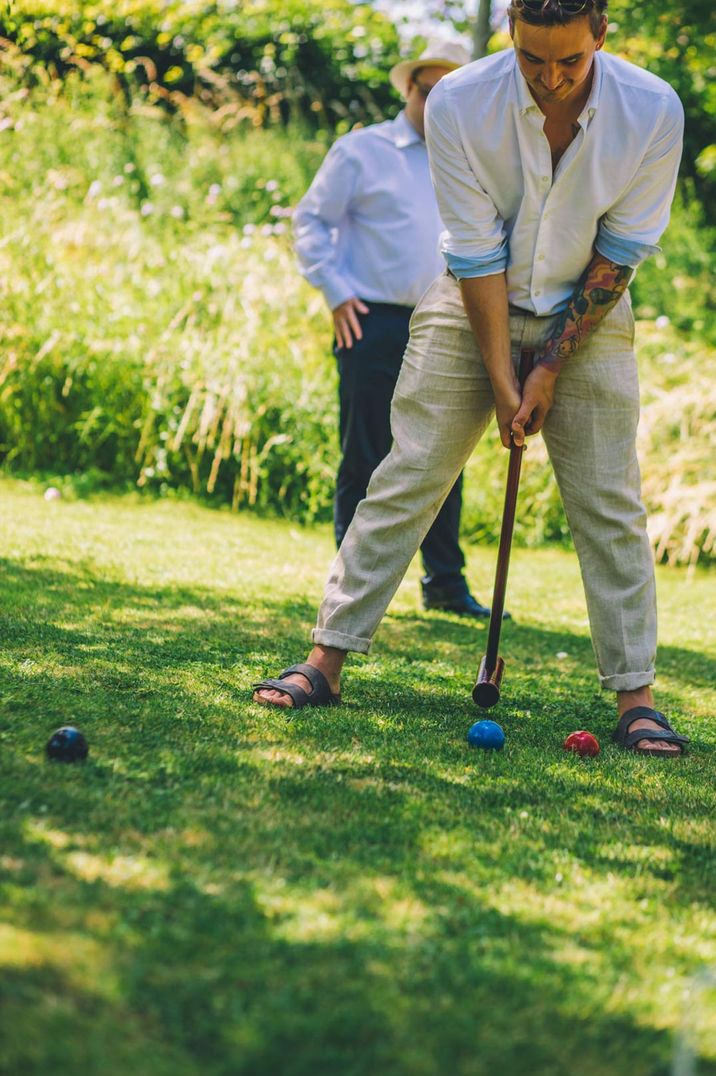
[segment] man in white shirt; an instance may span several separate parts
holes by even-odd
[[[334,499],[334,527],[337,546],[341,544],[360,501],[364,499],[372,473],[391,448],[390,407],[408,337],[410,315],[421,296],[445,267],[438,243],[443,227],[435,200],[424,137],[424,109],[428,94],[442,77],[469,59],[461,45],[435,40],[417,60],[398,63],[390,73],[392,83],[405,99],[405,108],[396,119],[354,131],[335,141],[294,215],[295,246],[303,275],[322,292],[332,313],[339,378],[341,460]],[[445,609],[470,617],[487,617],[490,611],[471,596],[463,573],[465,562],[459,543],[462,479],[460,474],[421,545],[423,564],[422,595],[425,608]]]
[[[653,705],[656,634],[655,584],[635,447],[639,399],[628,283],[637,265],[654,250],[668,220],[681,150],[683,111],[674,90],[657,77],[601,50],[607,30],[606,0],[514,0],[509,10],[514,48],[462,68],[439,82],[427,109],[427,140],[439,208],[447,230],[442,246],[449,270],[432,285],[417,307],[393,405],[394,447],[378,469],[333,565],[307,663],[259,685],[255,700],[279,706],[323,705],[338,702],[340,672],[348,650],[366,652],[387,604],[442,496],[467,459],[495,409],[503,446],[542,430],[560,488],[581,567],[600,682],[616,693],[619,718],[613,737],[623,748],[675,758],[686,744]],[[520,392],[514,367],[524,346],[538,350],[536,366]]]

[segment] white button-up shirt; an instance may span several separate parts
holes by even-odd
[[[328,152],[309,189],[296,208],[293,219],[296,250],[302,274],[323,293],[331,310],[350,297],[413,307],[435,277],[445,270],[439,242],[443,229],[431,181],[427,150],[423,140],[402,112],[393,120],[353,131],[338,139]]]
[[[439,208],[447,229],[442,238],[442,249],[451,271],[459,278],[494,274],[506,270],[509,300],[513,305],[542,316],[562,311],[595,250],[616,263],[635,267],[653,252],[668,222],[682,146],[683,110],[675,91],[663,80],[611,54],[597,51],[591,93],[578,120],[579,131],[553,172],[550,147],[543,130],[545,116],[538,107],[517,64],[513,49],[467,65],[444,77],[431,92],[426,111],[426,136]]]

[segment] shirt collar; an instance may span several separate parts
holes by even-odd
[[[594,58],[594,75],[589,97],[580,116],[578,121],[582,126],[586,127],[597,111],[603,80],[603,67],[599,52],[596,52]],[[515,53],[514,65],[515,85],[518,107],[521,115],[525,115],[532,110],[540,111],[531,93],[517,62]]]
[[[517,62],[516,54],[513,49],[514,88],[515,88],[518,107],[521,115],[524,115],[533,110],[539,110],[526,81]]]
[[[596,113],[598,108],[602,87],[604,72],[601,55],[596,51],[594,58],[594,72],[592,86],[589,97],[579,118],[579,122],[585,121],[585,126],[589,123]]]
[[[396,147],[401,149],[416,143],[421,143],[424,141],[407,118],[403,109],[392,122],[391,133]]]

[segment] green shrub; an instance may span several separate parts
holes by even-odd
[[[335,124],[375,119],[398,104],[386,74],[398,57],[398,34],[389,19],[369,5],[342,0],[321,3],[316,0],[245,0],[241,3],[186,0],[96,0],[90,4],[77,0],[16,0],[9,14],[0,18],[0,35],[17,45],[32,62],[27,78],[41,80],[43,70],[64,77],[68,72],[96,64],[113,73],[128,98],[137,87],[149,98],[181,111],[188,105],[186,99],[196,96],[204,103],[224,107],[224,119],[249,118],[254,124],[285,123],[291,118],[334,128]]]
[[[677,190],[670,225],[661,243],[662,252],[649,260],[640,268],[631,287],[636,316],[645,320],[667,317],[682,333],[691,338],[701,338],[716,347],[716,228],[706,225],[702,208],[689,181],[682,181]]]
[[[714,62],[716,51],[716,21],[713,0],[669,0],[656,4],[649,0],[612,0],[609,8],[615,46],[629,60],[645,67],[668,82],[678,93],[685,110],[684,152],[681,173],[694,187],[709,222],[716,225],[716,84]]]

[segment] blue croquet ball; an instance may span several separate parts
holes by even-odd
[[[81,761],[87,758],[89,747],[86,739],[80,731],[73,727],[61,727],[53,733],[46,746],[46,751],[49,758],[56,761],[69,762]]]
[[[505,742],[505,735],[500,725],[490,720],[480,720],[472,725],[467,734],[468,743],[472,746],[488,750],[501,750]]]

